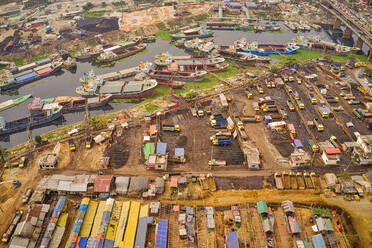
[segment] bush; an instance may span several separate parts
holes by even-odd
[[[38,135],[36,136],[35,137],[35,142],[36,144],[40,144],[42,140],[42,137]]]
[[[87,11],[93,8],[95,6],[91,3],[89,2],[83,6],[83,8],[86,12]]]

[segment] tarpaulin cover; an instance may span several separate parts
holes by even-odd
[[[158,142],[157,144],[156,151],[157,154],[165,154],[166,152],[167,147],[167,143],[162,142]]]

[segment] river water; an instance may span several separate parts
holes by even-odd
[[[60,74],[43,79],[24,86],[20,88],[12,95],[0,95],[0,102],[15,98],[30,93],[35,97],[45,98],[59,96],[73,96],[77,95],[75,92],[76,87],[80,86],[79,79],[83,73],[88,71],[92,68],[91,64],[87,62],[83,63],[78,62],[77,69],[75,73],[65,70]],[[283,33],[257,33],[238,31],[215,31],[214,40],[218,45],[232,45],[235,40],[245,37],[249,40],[264,43],[280,44],[289,42],[298,35],[303,35],[305,36],[315,34],[319,35],[324,40],[332,40],[325,31],[316,32],[316,31],[292,33],[281,23]],[[148,44],[147,52],[134,56],[123,62],[118,62],[111,67],[93,68],[96,74],[100,74],[124,69],[139,65],[142,62],[153,62],[154,56],[162,52],[168,52],[174,55],[185,55],[184,50],[169,44],[169,41],[158,40],[154,43]],[[84,119],[84,112],[76,112],[74,113],[64,114],[64,121],[60,120],[43,127],[36,128],[32,130],[32,137],[39,135],[63,126],[65,124],[75,123]],[[32,100],[32,98],[19,105],[1,112],[0,115],[6,120],[15,120],[29,115],[28,105]],[[26,132],[22,132],[0,137],[0,145],[5,148],[11,147],[26,141],[27,139]],[[90,111],[91,116],[105,113],[114,112],[126,108],[133,105],[132,103],[110,103],[109,106],[99,110]]]

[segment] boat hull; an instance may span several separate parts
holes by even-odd
[[[102,64],[109,63],[125,58],[133,55],[146,49],[146,46],[139,46],[138,49],[130,51],[126,53],[124,53],[112,58],[104,59],[97,58],[97,62]]]
[[[213,32],[207,33],[191,35],[171,35],[171,38],[176,40],[183,39],[190,40],[188,39],[202,38],[206,38],[211,37],[213,36]]]
[[[63,64],[56,66],[53,70],[47,73],[40,75],[34,76],[36,77],[29,78],[23,81],[19,82],[17,82],[2,86],[0,86],[0,92],[3,91],[14,89],[38,80],[48,77],[62,70],[62,65]]]
[[[30,126],[30,128],[35,128],[42,125],[49,123],[61,117],[62,117],[62,111],[60,111],[50,116],[46,116],[42,118],[37,120],[33,120]],[[21,123],[15,127],[4,130],[0,130],[0,136],[3,135],[14,133],[21,132],[26,130],[30,119],[32,117],[27,117],[29,118],[25,119],[25,122]]]
[[[150,77],[153,79],[165,81],[169,81],[172,80],[186,82],[200,81],[202,80],[204,75],[187,76],[179,75],[181,74],[176,75],[168,74],[162,74],[150,73]]]
[[[269,50],[264,49],[264,51],[253,50],[251,49],[242,48],[239,50],[245,53],[248,53],[260,56],[279,55],[277,54],[286,55],[294,54],[297,52],[298,48],[293,48],[295,49],[289,48],[288,48],[281,50]]]
[[[67,113],[70,112],[76,112],[85,110],[86,104],[74,105],[71,103],[69,104],[59,104],[63,106],[63,112]],[[112,94],[111,96],[109,96],[104,99],[103,100],[96,103],[88,103],[88,109],[95,109],[100,108],[109,103],[109,102],[112,98]]]

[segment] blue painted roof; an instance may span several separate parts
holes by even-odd
[[[157,229],[156,242],[155,248],[167,248],[167,234],[168,224],[168,220],[164,219],[159,219],[158,225]]]
[[[239,248],[239,245],[237,232],[231,232],[227,233],[227,248]]]
[[[315,248],[326,248],[326,246],[323,238],[321,234],[317,234],[317,235],[312,236],[312,240],[314,247]]]
[[[167,147],[167,143],[162,142],[158,142],[157,144],[156,151],[157,154],[165,154],[166,152]]]
[[[21,82],[28,79],[36,76],[36,72],[31,72],[33,73],[26,74],[16,78],[17,83],[18,82]]]
[[[175,148],[175,156],[179,156],[180,157],[184,156],[184,148]]]

